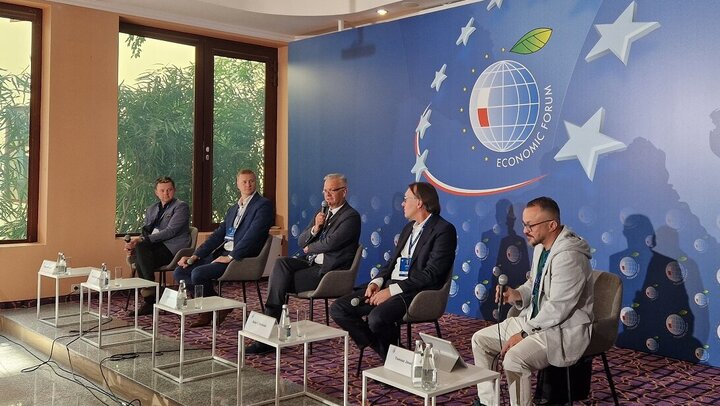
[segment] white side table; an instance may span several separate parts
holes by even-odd
[[[73,324],[74,322],[70,321],[63,324],[59,324],[59,319],[76,316],[79,316],[79,313],[72,313],[60,315],[59,308],[60,295],[59,290],[60,280],[65,279],[87,277],[93,268],[91,267],[82,267],[80,268],[67,268],[68,272],[64,274],[54,274],[48,269],[42,269],[38,272],[37,281],[37,317],[40,322],[47,324],[53,327],[61,327]],[[41,317],[40,313],[41,291],[42,277],[50,278],[55,280],[55,312],[54,317]]]
[[[277,337],[277,325],[270,338],[265,338],[250,332],[242,331],[238,332],[239,349],[238,354],[238,363],[242,369],[245,363],[245,354],[244,337],[275,347],[276,351],[275,394],[276,398],[252,404],[252,406],[263,405],[273,403],[277,406],[281,401],[301,396],[307,396],[328,405],[336,405],[330,401],[307,391],[307,360],[309,344],[315,342],[336,338],[344,338],[343,406],[348,406],[348,356],[349,336],[346,331],[307,320],[303,320],[301,325],[305,336],[299,337],[295,336],[296,323],[292,323],[293,334],[288,341],[279,341]],[[303,391],[280,397],[279,393],[280,381],[281,349],[287,347],[294,346],[303,344]],[[240,368],[238,374],[238,385],[240,385]]]
[[[498,397],[496,401],[499,405],[499,373],[472,365],[468,365],[467,368],[459,368],[450,373],[442,371],[438,371],[438,384],[435,390],[429,391],[419,388],[413,386],[411,378],[393,371],[383,366],[363,371],[362,390],[362,404],[366,404],[367,390],[367,377],[423,398],[425,406],[436,404],[436,397],[448,393],[472,386],[482,382],[493,380],[495,381],[495,386]]]
[[[154,304],[152,343],[152,365],[153,371],[174,381],[180,383],[198,380],[237,371],[237,364],[226,360],[216,354],[217,311],[242,308],[242,324],[245,325],[246,315],[246,305],[242,302],[217,296],[202,298],[202,307],[195,309],[195,299],[190,299],[186,308],[182,309],[177,309],[160,304]],[[212,348],[211,355],[186,361],[184,352],[185,320],[187,315],[203,313],[213,312],[212,331]],[[180,328],[180,347],[179,362],[157,365],[156,360],[156,346],[159,315],[160,310],[179,315],[181,319]],[[182,368],[186,365],[210,360],[213,372],[188,377],[184,375]],[[175,375],[165,370],[176,368],[179,374]],[[215,370],[216,363],[220,365],[221,369]]]
[[[80,309],[82,309],[84,300],[84,290],[87,289],[88,293],[88,309],[90,306],[90,302],[92,291],[98,292],[99,299],[98,310],[98,322],[97,333],[89,335],[89,331],[83,331],[83,312],[80,313],[80,323],[81,339],[98,348],[108,347],[108,346],[128,344],[149,340],[153,337],[151,334],[138,327],[138,317],[137,313],[138,309],[139,289],[144,288],[155,288],[156,293],[155,297],[159,297],[159,284],[153,281],[149,281],[141,278],[128,278],[124,279],[111,279],[108,287],[103,287],[85,282],[81,283],[80,288]],[[107,292],[108,298],[108,315],[110,304],[110,292],[134,289],[135,297],[135,309],[134,326],[118,329],[114,329],[105,333],[105,336],[114,335],[125,333],[135,333],[144,337],[128,340],[124,340],[108,344],[103,344],[102,319],[101,315],[103,306],[103,293]]]

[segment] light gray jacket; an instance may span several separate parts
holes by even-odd
[[[553,244],[541,275],[539,295],[539,311],[535,317],[531,319],[532,309],[532,292],[538,263],[543,248],[541,244],[535,247],[529,279],[517,289],[522,297],[522,302],[514,303],[521,311],[519,316],[523,323],[523,330],[528,334],[546,334],[548,358],[551,365],[561,367],[574,364],[582,355],[590,342],[593,314],[593,282],[591,277],[590,248],[587,242],[576,234],[569,227],[565,226]]]

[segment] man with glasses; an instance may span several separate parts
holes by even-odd
[[[191,241],[189,230],[189,207],[187,203],[175,198],[175,183],[170,177],[161,177],[155,180],[155,194],[159,201],[146,209],[145,219],[140,236],[133,237],[125,244],[124,248],[136,270],[138,275],[145,280],[155,281],[155,269],[171,262],[177,251],[190,245]],[[145,303],[138,311],[138,315],[146,315],[151,314],[156,300],[155,295],[155,289],[142,289],[141,293]]]
[[[487,327],[475,333],[472,338],[472,348],[476,365],[494,369],[496,361],[502,356],[512,405],[532,405],[531,384],[531,373],[549,366],[565,367],[576,363],[584,352],[590,341],[592,322],[593,290],[590,260],[591,256],[589,244],[560,222],[560,211],[556,202],[549,197],[539,197],[529,202],[523,212],[523,231],[529,243],[535,247],[529,278],[524,284],[516,289],[496,290],[496,302],[510,303],[521,310],[519,316],[508,318],[499,324]],[[478,399],[474,405],[495,405],[496,396],[494,383],[482,383],[478,385]]]
[[[198,247],[191,257],[182,257],[179,261],[173,275],[176,281],[185,280],[189,291],[193,291],[194,285],[203,285],[204,296],[217,296],[214,286],[214,280],[222,276],[229,263],[233,260],[258,256],[267,239],[270,227],[274,224],[274,215],[271,201],[256,192],[257,181],[255,173],[247,168],[239,171],[236,177],[236,185],[240,195],[239,200],[228,209],[224,219],[217,228],[202,245]],[[209,325],[212,321],[212,312],[203,313],[190,327],[201,327]],[[217,326],[222,323],[231,310],[218,311]]]
[[[361,227],[361,221],[359,213],[347,203],[346,198],[348,192],[347,181],[343,174],[329,174],[324,178],[323,195],[328,207],[320,210],[314,217],[310,224],[297,238],[302,254],[298,257],[285,257],[277,259],[269,278],[267,302],[265,308],[265,314],[279,320],[287,292],[300,292],[316,289],[324,274],[335,269],[347,269],[352,265],[358,245]],[[259,354],[271,352],[273,348],[263,343],[255,342],[246,349],[246,353]]]
[[[408,185],[402,204],[404,215],[409,221],[401,232],[392,257],[373,280],[365,288],[340,298],[333,303],[330,312],[337,324],[348,332],[357,345],[362,348],[369,346],[385,361],[390,344],[397,343],[399,330],[396,323],[401,320],[407,311],[407,307],[418,292],[426,290],[436,290],[442,288],[452,271],[457,243],[457,236],[455,227],[440,216],[440,205],[438,195],[434,187],[428,183],[419,182]],[[367,321],[362,318],[367,316]]]

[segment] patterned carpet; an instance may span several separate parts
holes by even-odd
[[[613,348],[607,354],[615,385],[622,405],[720,405],[720,369],[657,356],[620,348]],[[338,339],[324,342],[314,345],[314,353],[309,357],[308,382],[310,389],[342,399],[342,341]],[[440,321],[443,337],[452,341],[467,362],[472,362],[470,339],[473,333],[490,323],[457,315],[446,314]],[[229,315],[218,331],[217,344],[219,353],[225,358],[235,360],[237,356],[237,331],[241,326],[241,312],[235,311]],[[598,405],[612,404],[612,398],[600,356],[593,363],[590,399],[575,404]],[[388,389],[370,380],[368,386],[369,399],[379,405],[421,405],[421,399],[393,389]],[[294,347],[282,352],[283,378],[302,383],[302,347]],[[350,365],[349,400],[352,405],[360,404],[362,379],[354,376],[360,351],[351,342],[349,355]],[[476,393],[475,389],[468,389],[438,398],[438,405],[471,405]],[[188,329],[188,342],[197,347],[209,347],[211,340],[211,328]],[[248,356],[246,362],[253,367],[274,373],[274,354],[261,356]],[[174,337],[179,336],[179,318],[165,316],[160,324],[161,334]],[[242,291],[239,284],[223,286],[224,297],[242,300]],[[248,309],[259,311],[260,307],[254,286],[248,285]],[[379,358],[371,351],[365,354],[363,368],[375,367],[382,364]],[[413,326],[414,337],[420,331],[435,335],[433,324]],[[315,321],[324,322],[325,312],[321,303],[315,303]],[[34,301],[0,304],[2,308],[34,306]],[[308,301],[291,298],[290,308],[307,307]],[[120,309],[124,306],[125,297],[118,295],[112,299],[118,302],[112,309]],[[140,317],[143,327],[151,328],[151,317]],[[117,310],[113,316],[131,321],[129,317]],[[260,284],[265,298],[266,282]],[[503,404],[509,404],[505,394]]]

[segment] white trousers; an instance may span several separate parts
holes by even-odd
[[[508,382],[508,390],[511,404],[521,406],[532,405],[531,380],[532,372],[545,368],[550,365],[547,356],[547,346],[544,332],[530,335],[522,340],[508,351],[504,356],[502,365]],[[498,324],[490,326],[476,332],[472,338],[472,347],[475,365],[491,369],[495,360],[508,338],[521,331],[521,325],[517,317],[511,317]],[[497,406],[496,402],[495,385],[491,382],[485,382],[477,385],[479,399],[484,405]]]

